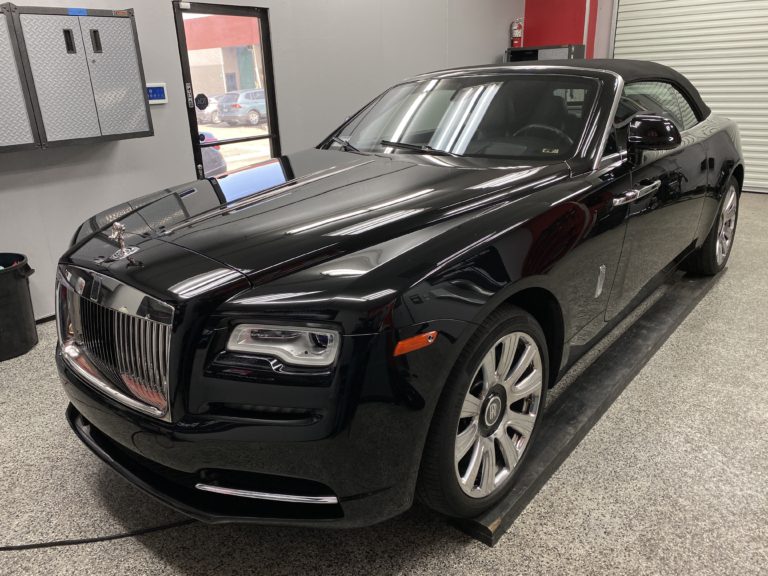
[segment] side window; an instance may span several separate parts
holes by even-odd
[[[674,88],[672,88],[677,95],[681,112],[681,117],[685,130],[687,130],[698,124],[698,119],[693,109],[686,98],[678,91]]]
[[[685,130],[676,90],[670,84],[659,82],[639,82],[625,85],[623,98],[629,105],[634,104],[637,111],[646,110],[655,114],[664,116],[675,122],[680,130]]]
[[[666,117],[673,121],[681,131],[690,129],[699,122],[693,109],[686,98],[673,85],[663,82],[637,82],[626,85],[619,104],[614,122],[615,128],[612,138],[607,142],[604,155],[614,154],[617,149],[625,149],[627,134],[628,120],[637,113],[646,111]]]
[[[663,82],[639,82],[626,85],[622,98],[622,114],[627,117],[637,112],[646,110],[666,117],[674,121],[681,131],[688,129],[696,125],[698,121],[694,111],[684,96],[673,85]],[[616,118],[619,123],[627,118]]]

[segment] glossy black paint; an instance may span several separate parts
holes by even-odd
[[[675,124],[667,118],[646,114],[637,114],[629,124],[628,143],[628,151],[631,157],[640,151],[659,151],[676,149],[682,142],[682,138]]]
[[[231,514],[230,496],[189,497],[188,483],[212,470],[224,476],[245,473],[323,485],[341,499],[341,514],[334,523],[355,526],[381,521],[406,509],[412,501],[424,441],[443,385],[466,341],[487,315],[505,301],[514,303],[534,313],[546,332],[552,367],[552,382],[616,322],[649,283],[700,244],[714,222],[717,207],[730,175],[743,179],[743,162],[734,123],[711,115],[683,135],[680,145],[671,150],[640,151],[631,159],[625,148],[602,157],[607,137],[618,135],[612,123],[620,77],[607,71],[559,67],[534,73],[581,74],[601,81],[601,92],[575,158],[549,164],[395,153],[376,155],[334,151],[329,140],[314,149],[286,156],[216,180],[202,180],[163,191],[97,215],[82,226],[61,262],[99,270],[175,306],[171,361],[171,424],[147,418],[99,395],[59,363],[65,387],[74,407],[69,419],[81,418],[109,441],[91,447],[108,460],[111,445],[120,446],[120,472],[145,479],[152,465],[165,481],[143,486],[179,509],[209,521],[244,520],[265,521],[265,513]],[[250,321],[334,327],[343,334],[340,358],[330,369],[273,371],[266,361],[229,354],[223,349],[233,324]],[[118,218],[128,229],[127,243],[140,249],[131,260],[102,261],[117,248],[104,230]],[[396,358],[391,355],[398,340],[433,329],[440,333],[433,346]],[[615,199],[650,180],[662,182],[656,191],[630,204],[616,205]],[[514,73],[521,67],[494,67],[434,74]],[[281,521],[301,524],[324,523],[329,519],[285,513]],[[218,280],[196,292],[194,280],[207,273]],[[602,266],[605,280],[601,292],[596,288]],[[271,511],[268,522],[280,522],[280,512]]]

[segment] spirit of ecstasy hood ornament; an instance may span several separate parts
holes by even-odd
[[[124,237],[126,228],[125,225],[119,222],[114,222],[112,225],[112,231],[109,238],[117,241],[119,248],[108,260],[115,261],[127,258],[139,251],[139,247],[130,247],[126,245]]]

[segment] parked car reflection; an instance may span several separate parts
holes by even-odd
[[[219,108],[219,102],[223,95],[218,95],[209,97],[209,102],[207,107],[202,110],[196,108],[197,124],[217,124],[221,122]]]
[[[218,145],[213,146],[205,146],[201,147],[204,173],[208,177],[218,177],[227,172],[227,164],[225,159],[220,150],[222,148]],[[219,141],[211,132],[200,132],[199,135],[201,144]]]
[[[265,94],[263,89],[248,89],[228,93],[221,97],[219,104],[219,117],[221,121],[231,125],[240,124],[248,124],[256,126],[266,121],[267,111]]]

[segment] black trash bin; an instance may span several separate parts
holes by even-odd
[[[26,257],[22,254],[8,253],[0,253],[0,361],[6,360],[24,354],[33,348],[38,343],[38,338],[29,287],[29,276],[35,272],[29,265]]]

